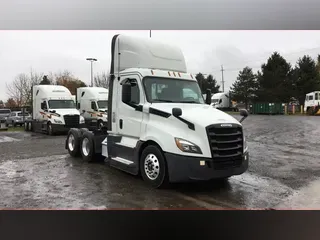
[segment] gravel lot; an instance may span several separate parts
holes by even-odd
[[[33,134],[22,132],[0,132],[0,208],[138,208],[274,208],[297,208],[316,207],[320,208],[319,191],[314,190],[320,188],[320,155],[318,148],[320,137],[319,118],[303,116],[249,116],[244,122],[244,127],[250,150],[250,164],[248,172],[240,176],[233,177],[226,183],[222,184],[214,183],[176,184],[167,190],[157,190],[148,188],[139,177],[135,177],[109,167],[103,163],[88,164],[78,159],[70,158],[64,148],[65,136],[57,136],[51,137],[40,134]],[[308,206],[303,198],[308,195]]]

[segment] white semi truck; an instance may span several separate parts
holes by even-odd
[[[107,113],[108,105],[108,89],[101,87],[81,87],[77,89],[76,100],[77,108],[85,119],[87,126],[96,126],[100,128],[107,124],[108,117]]]
[[[85,123],[84,117],[80,116],[80,112],[76,108],[75,103],[70,92],[66,87],[57,85],[36,85],[32,87],[32,119],[26,121],[25,126],[25,131],[44,132],[50,135],[60,132],[67,132],[71,128],[83,127]]]
[[[221,93],[217,93],[212,95],[211,100],[212,101],[211,106],[213,106],[213,107],[223,111],[238,111],[237,107],[235,105],[232,101],[230,92],[225,92],[227,93],[222,92]]]
[[[111,166],[135,175],[141,174],[142,178],[153,187],[158,188],[165,186],[170,182],[183,182],[216,179],[225,179],[231,176],[244,173],[248,167],[249,155],[244,133],[241,123],[248,115],[246,110],[239,111],[242,117],[240,121],[229,115],[210,106],[211,100],[211,94],[209,90],[205,102],[195,77],[187,72],[185,60],[182,51],[176,47],[162,44],[150,39],[142,39],[120,35],[115,35],[112,40],[112,54],[109,87],[108,114],[108,125],[100,130],[90,131],[86,129],[71,129],[68,134],[65,146],[71,156],[81,156],[84,160],[89,162],[98,160],[102,156]]]
[[[306,96],[304,104],[304,112],[308,114],[309,115],[320,115],[320,91],[313,91],[315,92],[311,92],[307,94],[306,95]]]

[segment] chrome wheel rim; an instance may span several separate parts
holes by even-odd
[[[74,134],[70,134],[68,140],[68,146],[70,151],[73,151],[74,149],[75,143],[75,139],[73,135]]]
[[[148,154],[145,159],[144,162],[144,170],[146,175],[150,180],[154,180],[158,178],[160,171],[160,166],[158,158],[153,154]]]
[[[88,138],[84,138],[82,142],[82,151],[84,156],[88,156],[90,151],[89,142]]]

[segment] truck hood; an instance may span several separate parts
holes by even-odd
[[[182,108],[182,113],[181,117],[195,124],[195,125],[199,125],[205,127],[212,124],[223,123],[232,123],[241,125],[239,121],[232,116],[217,109],[212,106],[205,104],[196,104],[176,103],[153,103],[150,107],[166,112],[172,114],[172,108]]]
[[[62,115],[78,115],[80,114],[79,110],[75,109],[50,109],[50,111],[55,110],[57,114]]]

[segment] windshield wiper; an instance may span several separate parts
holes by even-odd
[[[157,99],[153,101],[158,102],[174,102],[171,100],[165,100],[161,99]]]
[[[194,103],[199,104],[199,102],[195,101],[179,101],[179,103]]]

